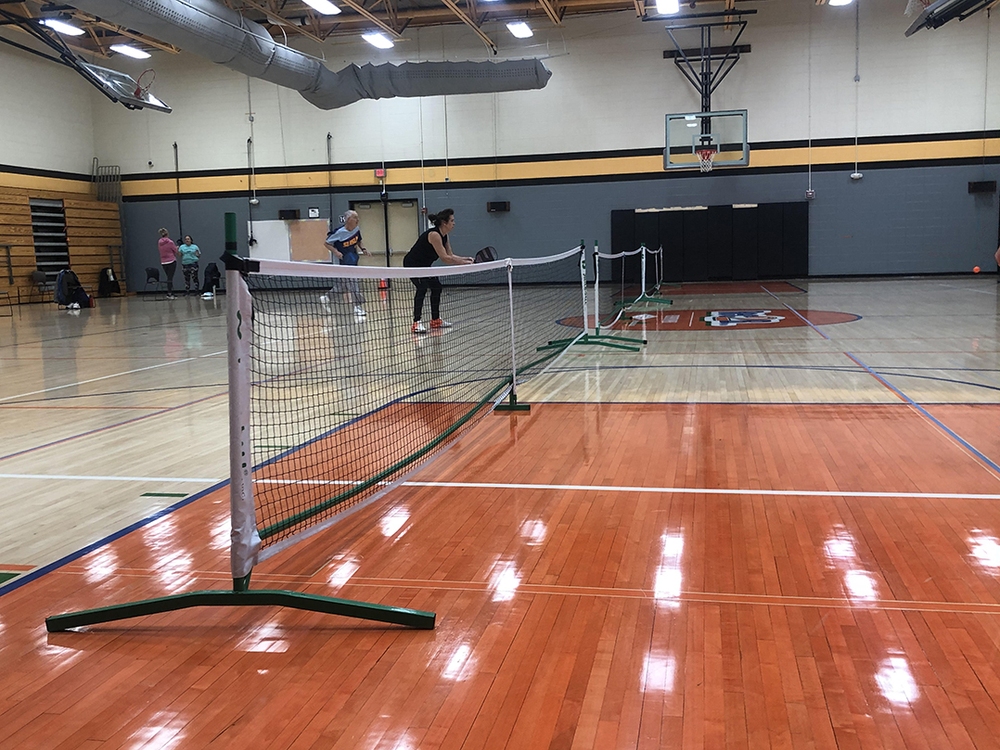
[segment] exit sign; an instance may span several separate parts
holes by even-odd
[[[384,179],[386,175],[386,168],[376,168],[374,171],[375,177],[378,179]]]

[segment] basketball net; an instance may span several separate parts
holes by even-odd
[[[147,94],[152,84],[155,80],[155,71],[152,69],[146,69],[140,75],[136,83],[136,88],[134,92],[134,97],[139,98]]]
[[[714,149],[696,149],[696,155],[698,156],[699,160],[700,171],[704,173],[711,172],[713,168],[713,160],[716,153]]]

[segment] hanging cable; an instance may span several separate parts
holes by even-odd
[[[254,131],[253,127],[254,119],[252,102],[250,77],[248,75],[247,82],[249,135],[247,142],[247,158],[249,174],[249,185],[250,193],[248,211],[249,216],[248,243],[251,247],[257,243],[253,233],[253,216],[254,208],[259,202],[256,196],[254,141]]]
[[[987,8],[985,61],[984,72],[983,122],[982,157],[983,166],[985,169],[987,156],[987,121],[988,97],[989,83],[988,79],[990,67],[989,61],[990,55],[990,32],[991,8]]]
[[[420,212],[422,216],[426,217],[428,210],[426,200],[426,192],[424,162],[424,139],[422,97],[418,102],[419,131],[420,135],[420,171],[421,189]],[[420,229],[421,233],[425,227],[422,223]]]
[[[811,199],[815,196],[812,183],[812,62],[812,43],[813,19],[814,11],[810,5],[808,40],[807,75],[807,183],[806,199]]]
[[[175,141],[173,144],[175,175],[175,188],[177,208],[178,224],[179,237],[184,238],[182,214],[180,180],[179,164],[178,145]]]
[[[855,162],[853,175],[851,175],[852,179],[857,180],[861,178],[861,174],[858,167],[859,163],[859,103],[860,73],[860,3],[855,3],[855,73],[854,77],[855,87],[855,136],[854,140]]]
[[[329,212],[330,222],[329,227],[332,231],[334,227],[333,190],[333,183],[332,166],[333,162],[332,155],[332,145],[333,137],[331,132],[328,132],[326,137],[327,145],[328,186],[328,192]]]

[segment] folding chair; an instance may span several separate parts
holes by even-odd
[[[163,287],[161,286],[160,273],[159,269],[152,267],[145,267],[146,279],[143,291],[144,297],[148,299],[146,295],[150,290],[151,285],[154,297],[163,291]]]
[[[30,273],[29,277],[33,286],[29,290],[28,299],[28,303],[32,302],[33,298],[36,294],[40,296],[42,302],[51,301],[55,290],[54,283],[49,281],[45,272],[40,270],[35,270]]]

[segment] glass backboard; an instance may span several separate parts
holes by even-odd
[[[749,162],[749,150],[747,138],[747,110],[727,110],[729,111],[666,114],[666,147],[664,151],[664,169],[684,169],[699,168],[700,162],[697,151],[703,149],[714,150],[713,166],[747,166]]]
[[[143,91],[135,80],[127,74],[88,63],[78,60],[77,64],[82,68],[82,72],[115,100],[120,102],[131,108],[140,109],[147,108],[169,113],[173,109],[147,91]]]

